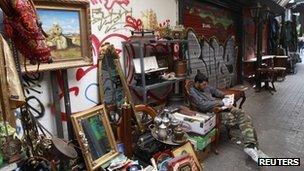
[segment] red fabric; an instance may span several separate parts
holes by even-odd
[[[12,3],[14,11],[14,15],[11,17],[5,16],[4,19],[5,30],[7,34],[12,40],[15,44],[19,51],[28,59],[33,63],[48,62],[50,61],[50,48],[46,44],[45,38],[40,27],[38,25],[38,19],[35,8],[33,6],[30,0],[15,0],[15,3]]]

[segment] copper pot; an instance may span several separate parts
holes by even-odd
[[[180,141],[183,140],[185,133],[182,129],[182,128],[178,126],[179,127],[176,127],[173,131],[174,140],[176,141]]]
[[[187,70],[187,61],[185,60],[179,60],[181,61],[176,61],[175,66],[175,72],[177,77],[182,77],[186,76]]]

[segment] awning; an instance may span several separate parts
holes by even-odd
[[[284,7],[285,6],[289,3],[290,0],[272,0],[275,2],[279,5]]]

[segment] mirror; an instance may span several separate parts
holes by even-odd
[[[102,82],[101,82],[103,89],[104,98],[102,99],[105,104],[108,105],[114,104],[120,107],[123,103],[124,97],[125,95],[121,81],[114,62],[114,58],[110,55],[105,55],[102,62],[100,62],[101,66],[100,68],[101,70],[101,76],[100,78]]]
[[[109,113],[111,123],[115,123],[117,124],[121,117],[121,112],[120,110],[125,101],[131,104],[132,109],[134,114],[134,105],[128,85],[120,64],[119,57],[114,46],[109,43],[104,43],[100,48],[100,54],[98,62],[98,77],[100,97],[101,101],[105,104],[108,115]],[[140,126],[138,117],[135,115],[136,122]]]
[[[110,145],[108,140],[107,135],[105,131],[105,128],[101,122],[99,116],[97,115],[95,115],[88,118],[84,119],[81,120],[81,124],[83,128],[84,134],[87,139],[89,147],[93,160],[95,160],[107,153],[110,152]]]
[[[78,113],[74,114],[71,116],[74,129],[75,132],[82,151],[83,156],[85,160],[86,164],[88,170],[94,170],[98,168],[105,163],[117,155],[118,155],[118,151],[116,145],[112,130],[111,129],[109,121],[105,111],[104,105],[100,105],[88,110]]]

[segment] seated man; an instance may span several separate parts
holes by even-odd
[[[254,134],[254,128],[252,124],[250,116],[246,115],[244,111],[240,109],[233,107],[232,103],[225,100],[220,100],[226,97],[224,93],[217,89],[208,85],[208,78],[204,75],[202,73],[198,73],[195,77],[194,81],[195,83],[193,87],[191,87],[189,92],[193,102],[196,106],[201,112],[211,112],[213,108],[218,107],[226,108],[221,112],[222,120],[222,124],[223,124],[229,127],[234,127],[239,128],[243,137],[245,147],[244,150],[253,160],[257,162],[259,157],[263,154],[260,150],[257,150],[258,144],[257,140]]]

